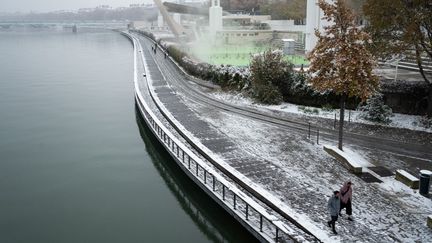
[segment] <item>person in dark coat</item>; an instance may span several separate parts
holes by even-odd
[[[340,211],[340,200],[339,195],[340,195],[339,191],[335,191],[334,190],[333,195],[328,201],[328,208],[331,218],[331,220],[327,222],[327,225],[332,228],[332,232],[335,234],[337,234],[336,230],[335,229],[335,224],[338,218],[338,215]]]
[[[353,191],[352,186],[352,182],[350,181],[346,181],[340,190],[340,194],[341,204],[340,211],[342,211],[342,209],[346,208],[346,213],[348,216],[348,220],[353,220],[352,217],[352,193]],[[342,216],[341,212],[339,212],[339,215]]]

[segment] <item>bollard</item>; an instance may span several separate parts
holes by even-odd
[[[427,226],[432,229],[432,215],[429,215],[427,219]]]
[[[336,114],[335,112],[334,121],[334,129],[336,129],[336,121],[337,123],[336,118]]]
[[[426,170],[420,170],[420,186],[419,190],[420,194],[424,195],[428,195],[429,194],[430,178],[432,174],[432,171]]]
[[[349,112],[348,116],[349,114],[348,119],[348,123],[350,123],[351,119],[351,110],[349,110]]]

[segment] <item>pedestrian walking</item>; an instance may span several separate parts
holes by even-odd
[[[339,215],[342,216],[341,212],[344,208],[346,209],[346,213],[348,216],[348,220],[353,220],[352,215],[352,193],[353,191],[352,186],[352,182],[350,181],[346,181],[340,190],[340,195],[341,205]]]
[[[328,201],[328,208],[331,218],[331,220],[327,222],[327,225],[332,228],[332,232],[336,235],[337,235],[337,233],[335,229],[335,224],[338,218],[338,215],[340,211],[340,204],[339,191],[334,191],[332,196]]]

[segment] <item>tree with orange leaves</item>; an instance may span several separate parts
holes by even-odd
[[[314,32],[318,38],[317,44],[308,56],[310,63],[309,73],[310,77],[309,81],[313,88],[320,92],[331,91],[340,96],[340,111],[339,134],[339,141],[338,146],[341,151],[343,148],[343,131],[345,104],[348,97],[357,97],[364,101],[378,90],[379,86],[379,79],[373,72],[376,62],[374,57],[368,50],[366,46],[371,40],[369,35],[361,29],[355,23],[355,16],[343,0],[336,0],[333,5],[323,0],[319,0],[318,4],[324,13],[323,19],[328,21],[330,24],[324,28],[322,33],[317,30]]]

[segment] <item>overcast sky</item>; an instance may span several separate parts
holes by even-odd
[[[45,12],[57,10],[76,10],[80,8],[86,8],[95,7],[101,5],[109,5],[113,7],[129,6],[129,4],[138,3],[153,3],[153,0],[89,0],[0,0],[0,12],[17,12],[15,11],[24,12],[36,11],[39,12]]]

